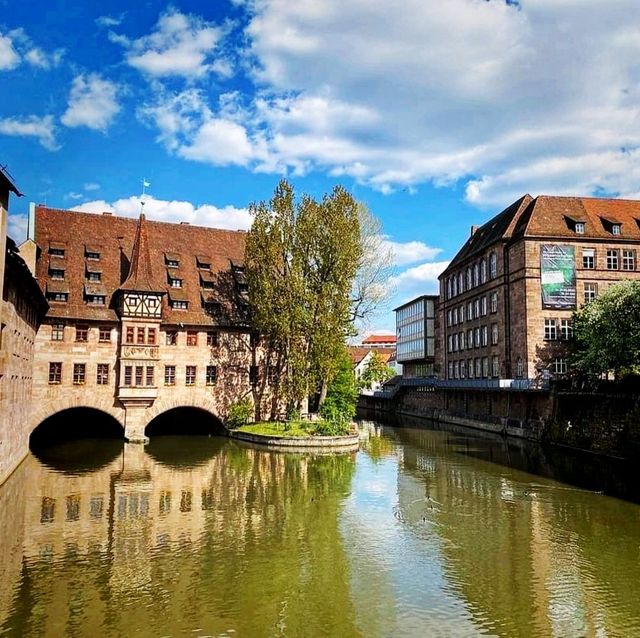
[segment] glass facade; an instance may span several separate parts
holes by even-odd
[[[422,359],[432,359],[435,355],[435,321],[436,297],[422,296],[396,310],[397,354],[397,361],[401,363],[407,361],[414,361]]]

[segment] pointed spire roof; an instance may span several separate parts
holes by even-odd
[[[121,290],[136,291],[159,292],[158,287],[154,286],[152,272],[148,238],[146,228],[146,219],[144,213],[141,212],[134,241],[131,258],[128,276],[120,287]]]

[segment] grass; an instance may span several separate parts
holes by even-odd
[[[288,423],[278,422],[261,422],[240,426],[237,431],[261,435],[279,437],[311,437],[314,433],[314,424],[310,422],[292,422]]]

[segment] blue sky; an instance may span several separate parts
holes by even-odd
[[[435,292],[437,276],[468,235],[470,225],[481,223],[525,192],[636,197],[640,195],[640,15],[636,0],[406,0],[401,4],[370,0],[235,0],[163,2],[77,2],[33,0],[19,3],[0,0],[0,164],[6,165],[26,197],[11,203],[10,234],[21,240],[29,201],[44,202],[51,206],[136,215],[143,176],[151,182],[147,211],[156,219],[238,228],[248,227],[247,204],[269,197],[280,176],[288,176],[299,192],[319,196],[340,182],[382,219],[385,236],[397,253],[392,306],[417,294]],[[387,310],[374,320],[369,329],[394,329],[393,314]]]

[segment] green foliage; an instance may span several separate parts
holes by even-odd
[[[320,415],[327,421],[347,427],[355,415],[358,391],[352,369],[351,361],[344,346],[336,359],[336,372],[328,387],[326,399],[320,409]]]
[[[226,422],[227,427],[232,430],[236,429],[247,424],[252,420],[254,413],[254,407],[250,397],[244,397],[230,406]]]
[[[289,408],[300,406],[303,399],[333,376],[336,362],[347,334],[352,331],[351,290],[362,256],[359,205],[345,189],[338,186],[319,202],[305,195],[296,203],[292,186],[282,179],[269,203],[261,202],[250,207],[254,220],[246,244],[246,266],[254,326],[265,338],[273,355],[270,365],[275,365],[282,379],[279,389]]]
[[[316,435],[327,436],[342,436],[348,434],[349,432],[350,421],[340,420],[323,420],[316,422],[314,432]]]
[[[640,282],[632,281],[625,281],[608,286],[597,299],[588,303],[574,315],[574,337],[572,363],[576,370],[587,375],[596,376],[611,372],[618,374],[637,370],[640,364]]]
[[[377,352],[373,352],[372,356],[370,357],[360,378],[360,387],[370,389],[374,384],[383,383],[395,376],[395,370],[386,364],[382,356]]]

